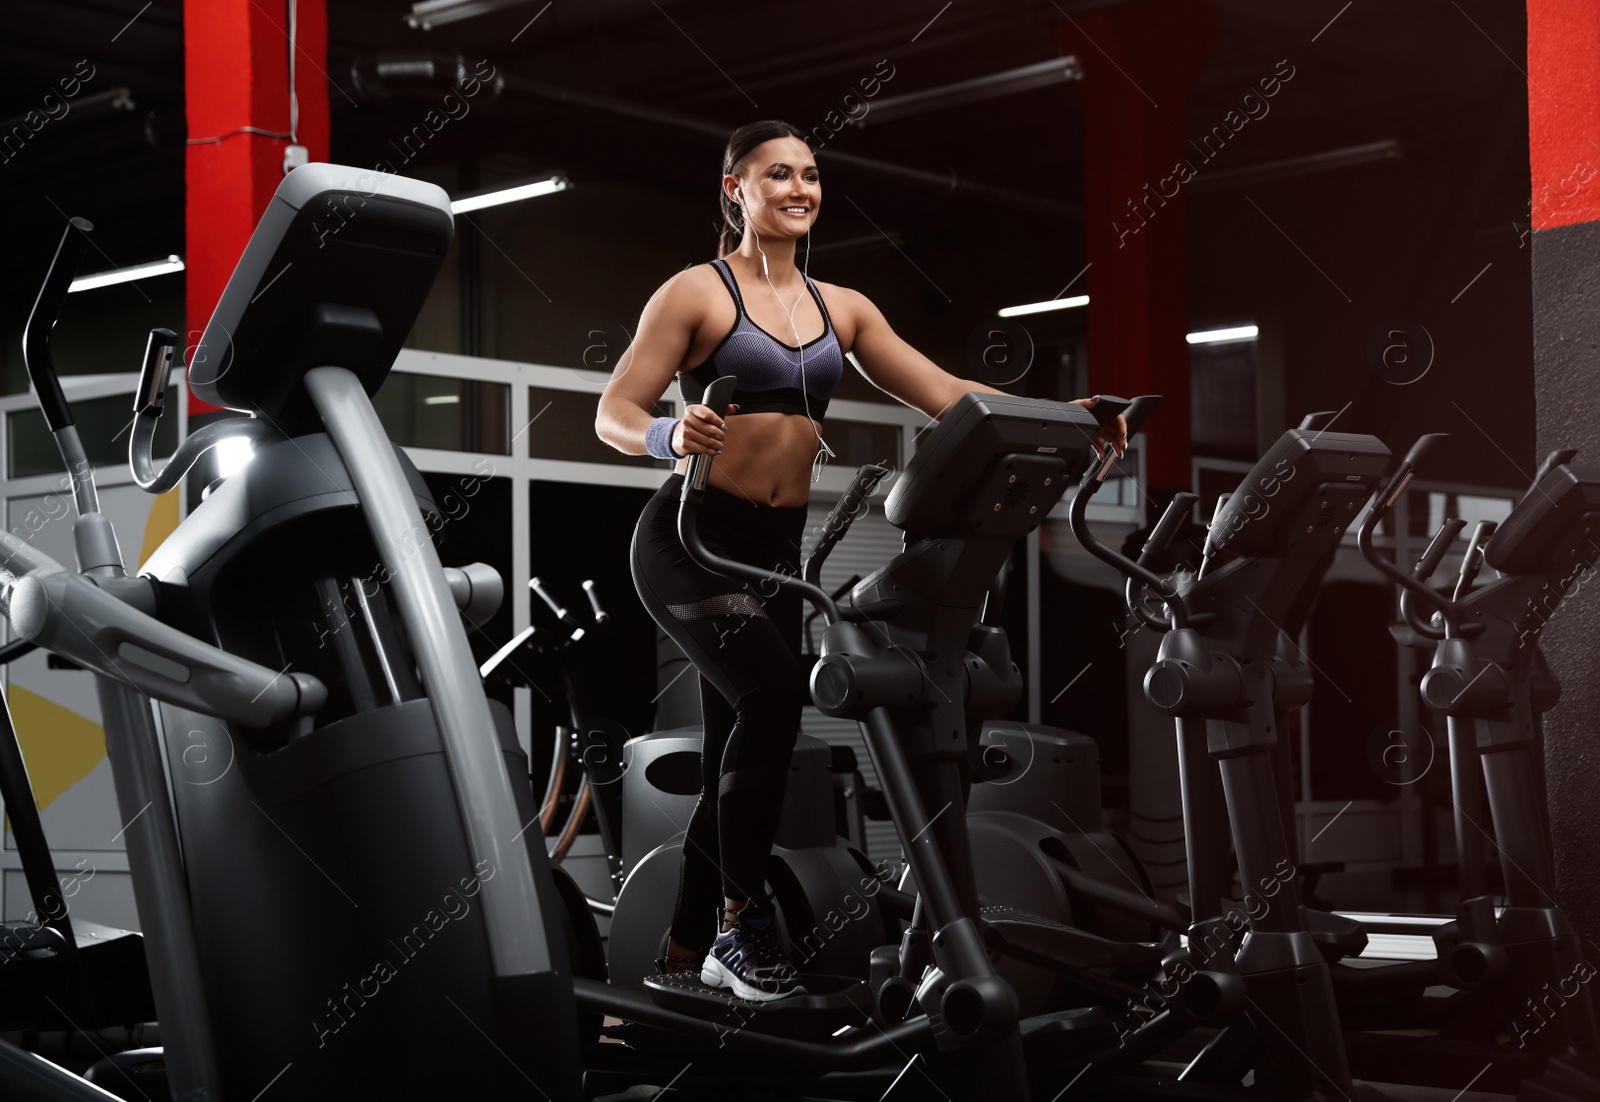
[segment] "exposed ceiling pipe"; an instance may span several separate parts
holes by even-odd
[[[440,92],[453,87],[459,88],[476,81],[480,89],[472,94],[488,102],[498,97],[504,89],[504,78],[498,73],[488,80],[477,80],[462,54],[431,51],[390,51],[378,54],[359,54],[352,60],[350,73],[353,90],[361,99],[371,102],[382,102],[397,98],[436,98]]]
[[[530,0],[422,0],[412,5],[411,11],[404,19],[412,29],[430,31],[439,26],[496,12],[528,3]]]
[[[999,35],[1022,24],[1026,33],[1045,33],[1018,11],[974,6],[964,17],[957,8],[939,16],[930,25],[922,14],[912,23],[885,26],[877,34],[853,34],[846,45],[850,52],[841,54],[841,43],[831,37],[810,48],[802,46],[785,50],[783,67],[765,64],[730,71],[730,78],[749,93],[791,88],[798,84],[824,81],[839,76],[854,77],[871,70],[880,59],[891,59],[896,66],[909,65],[913,59],[951,49],[974,50],[981,35]],[[701,76],[662,87],[662,97],[689,108],[726,98],[727,82],[720,77]]]
[[[981,196],[1014,208],[1050,217],[1082,219],[1083,205],[1071,201],[1051,199],[985,183],[961,179],[955,171],[940,173],[830,149],[826,154],[827,163],[900,179],[948,194],[958,192]],[[506,89],[521,95],[582,109],[634,118],[678,129],[704,134],[724,143],[734,127],[677,111],[621,99],[616,97],[572,89],[518,76],[507,76]]]
[[[52,116],[42,108],[11,118],[0,120],[0,133],[7,133],[16,128],[25,128],[29,133],[43,129],[46,121],[55,120],[57,128],[70,119],[70,125],[76,125],[112,115],[133,112],[136,106],[128,88],[120,86],[101,92],[66,101],[66,108],[60,116]],[[29,120],[44,120],[35,125]]]
[[[1189,186],[1191,193],[1211,192],[1227,188],[1267,182],[1373,163],[1400,159],[1403,154],[1402,143],[1396,139],[1389,139],[1296,157],[1243,166],[1223,171],[1199,172]]]
[[[1075,56],[1067,55],[970,79],[896,96],[881,98],[869,103],[858,124],[864,127],[1034,89],[1082,79],[1083,73]]]

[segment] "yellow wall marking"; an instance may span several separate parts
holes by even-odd
[[[102,726],[44,697],[21,687],[13,681],[9,688],[10,711],[38,805],[42,810],[93,770],[106,755]]]

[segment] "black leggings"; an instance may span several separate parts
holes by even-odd
[[[770,583],[754,583],[714,573],[694,563],[682,546],[676,527],[683,475],[672,474],[644,508],[630,547],[632,574],[643,605],[698,669],[704,731],[701,795],[686,826],[679,890],[671,928],[672,938],[692,950],[708,949],[716,928],[711,923],[724,898],[765,901],[764,882],[806,694],[799,654],[801,598]],[[698,514],[697,530],[706,546],[719,555],[775,571],[797,575],[807,508],[764,506],[709,486]]]

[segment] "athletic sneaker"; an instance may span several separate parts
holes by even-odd
[[[702,965],[701,982],[712,987],[730,987],[736,996],[751,1001],[768,1001],[804,992],[795,969],[785,957],[778,943],[775,916],[771,911],[752,913],[747,905],[737,916],[731,929],[717,936]]]

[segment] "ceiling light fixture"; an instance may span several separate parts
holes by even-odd
[[[452,213],[457,215],[484,208],[538,197],[569,189],[572,185],[566,177],[558,174],[554,174],[535,180],[476,193],[452,200],[451,207]]]
[[[121,283],[134,281],[185,270],[185,264],[176,254],[170,254],[165,260],[152,262],[80,276],[70,283],[69,292],[83,291]]]
[[[1252,341],[1258,337],[1258,327],[1254,324],[1187,333],[1188,344],[1210,344]]]
[[[997,312],[999,317],[1014,317],[1049,311],[1082,307],[1088,304],[1090,298],[1086,295],[1055,299],[1003,308]]]

